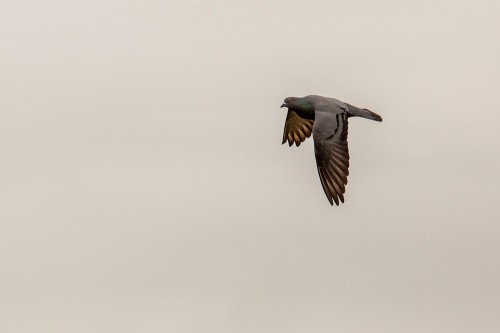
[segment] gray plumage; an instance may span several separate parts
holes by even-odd
[[[282,143],[288,142],[291,147],[294,143],[298,146],[309,137],[313,135],[318,174],[324,191],[331,205],[339,205],[339,199],[343,204],[345,189],[349,172],[349,154],[347,141],[348,131],[348,118],[356,116],[378,121],[383,121],[380,116],[366,109],[362,109],[332,98],[310,95],[302,98],[292,97],[287,97],[281,107],[287,107],[288,109]]]

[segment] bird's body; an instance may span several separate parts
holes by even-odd
[[[349,156],[347,140],[349,117],[358,116],[377,121],[383,121],[380,116],[366,109],[360,109],[336,99],[314,95],[310,95],[302,98],[292,97],[286,98],[282,107],[287,107],[288,111],[282,143],[288,142],[290,146],[295,143],[298,147],[308,136],[313,135],[316,160],[319,177],[325,193],[330,203],[339,205],[339,200],[344,203],[345,186],[347,182],[349,163]]]

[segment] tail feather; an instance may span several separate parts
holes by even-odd
[[[382,117],[375,113],[367,109],[362,109],[349,105],[348,104],[349,116],[357,116],[381,122],[382,121]]]

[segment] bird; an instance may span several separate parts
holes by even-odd
[[[280,108],[287,107],[288,111],[285,123],[282,145],[288,141],[289,147],[295,143],[297,147],[313,134],[315,158],[320,181],[325,194],[330,204],[339,206],[339,201],[344,203],[344,195],[349,173],[349,154],[347,138],[348,134],[348,118],[353,117],[361,117],[381,122],[381,116],[367,109],[362,109],[341,101],[337,99],[315,95],[310,95],[303,97],[286,97]]]

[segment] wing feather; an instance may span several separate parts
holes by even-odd
[[[283,145],[287,140],[290,147],[295,143],[297,147],[308,138],[311,136],[314,121],[310,119],[306,119],[301,117],[293,110],[289,109],[286,120],[285,125],[282,143]]]
[[[328,112],[316,112],[313,130],[315,153],[318,171],[323,189],[331,205],[335,202],[338,207],[339,201],[343,203],[344,199],[345,188],[347,184],[347,177],[349,174],[349,154],[347,140],[348,125],[347,116]]]

